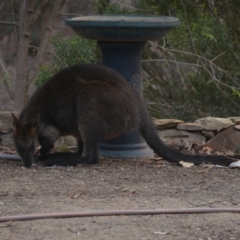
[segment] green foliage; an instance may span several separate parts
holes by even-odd
[[[234,10],[233,6],[234,2],[227,3],[221,1],[216,3],[214,8],[204,1],[172,0],[169,1],[139,0],[136,5],[139,13],[143,13],[163,15],[171,15],[180,19],[181,24],[169,33],[165,37],[146,46],[143,52],[143,60],[157,59],[156,61],[146,62],[143,61],[142,66],[148,77],[145,77],[145,81],[149,81],[151,84],[145,84],[144,94],[146,101],[150,103],[149,108],[155,117],[173,117],[185,120],[193,120],[197,118],[210,115],[214,116],[225,117],[231,115],[239,115],[240,101],[240,95],[236,93],[240,92],[240,73],[239,64],[240,48],[236,41],[239,42],[240,34],[236,36],[237,28],[235,34],[231,34],[231,28],[229,24],[229,17],[233,15],[239,16],[239,10]],[[222,18],[226,13],[219,15],[225,7],[232,10],[226,19]],[[155,50],[152,50],[153,45]]]
[[[59,34],[55,36],[51,39],[52,46],[53,45],[57,55],[61,62],[65,67],[73,65],[79,63],[96,63],[100,61],[100,54],[97,49],[96,41],[88,40],[79,36],[76,36],[72,38],[68,39],[65,39]]]
[[[70,152],[70,150],[67,146],[63,145],[60,145],[56,147],[56,151],[59,152]]]
[[[38,75],[34,83],[35,85],[35,86],[39,87],[40,86],[48,79],[53,75],[59,71],[60,69],[60,67],[56,65],[51,66],[47,65],[42,65],[40,68],[39,74]]]
[[[4,73],[0,74],[0,83],[4,83],[5,82],[9,84],[10,84],[11,80],[8,74],[7,73]]]
[[[100,14],[130,14],[134,13],[134,9],[131,5],[127,5],[120,1],[114,2],[110,4],[110,1],[108,0],[97,0],[97,7],[99,11]]]
[[[46,80],[62,68],[65,67],[74,65],[80,63],[96,63],[100,62],[100,54],[98,50],[97,51],[97,46],[95,41],[88,40],[78,36],[68,39],[64,39],[60,33],[51,38],[51,43],[54,48],[56,56],[52,65],[42,65],[38,76],[35,82],[35,85],[38,86],[42,85]]]
[[[233,87],[231,87],[233,97],[234,96],[237,96],[240,100],[240,91]]]

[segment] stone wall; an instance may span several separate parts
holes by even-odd
[[[240,153],[240,124],[240,117],[218,118],[208,117],[196,120],[194,123],[184,123],[183,121],[174,119],[154,119],[155,126],[159,131],[159,136],[166,144],[174,146],[180,149],[183,148],[183,149],[192,148],[198,152],[216,153],[231,154]],[[194,147],[191,145],[194,144]]]

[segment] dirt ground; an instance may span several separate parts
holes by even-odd
[[[240,207],[240,196],[239,169],[235,169],[211,167],[199,167],[185,168],[171,164],[159,159],[114,160],[106,159],[101,159],[100,165],[94,166],[57,167],[48,168],[38,164],[29,169],[25,169],[20,162],[0,160],[0,216],[38,213],[97,210],[134,209],[177,208],[192,207]],[[240,214],[232,213],[217,213],[211,214],[165,215],[95,217],[62,219],[48,219],[19,222],[10,222],[0,223],[0,240],[15,239],[40,239],[111,239],[120,240],[135,239],[144,240],[157,239],[172,240],[176,239],[193,240],[227,240],[240,239]]]

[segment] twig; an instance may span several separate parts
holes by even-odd
[[[185,6],[182,1],[183,0],[181,0],[182,8],[183,6],[184,13],[186,17],[185,18],[187,29],[189,33],[192,45],[193,48],[195,53],[197,54],[197,50],[196,49],[193,41],[192,32],[190,30],[189,24],[187,18],[187,13],[185,7]]]
[[[8,93],[11,99],[14,100],[15,96],[15,94],[10,84],[9,83],[10,78],[4,62],[2,52],[0,47],[0,73],[2,76],[2,79]],[[7,77],[7,78],[5,77],[6,75]],[[5,73],[5,76],[2,75],[4,75]]]
[[[212,76],[211,72],[209,70],[206,66],[202,65],[200,65],[197,63],[182,62],[174,60],[164,59],[147,59],[149,60],[144,60],[140,61],[143,63],[148,62],[170,62],[178,64],[187,65],[203,68],[208,72],[210,76]],[[219,84],[229,88],[233,88],[232,87],[228,85],[223,83],[217,79],[217,78],[213,76],[213,78],[209,81],[213,81],[214,80],[218,82]]]
[[[15,17],[14,12],[13,4],[12,0],[10,0],[11,8],[11,12],[13,20],[15,21]],[[17,44],[17,29],[15,25],[14,30],[15,44]]]
[[[29,26],[32,27],[32,26],[39,18],[42,14],[44,10],[48,5],[50,2],[50,0],[44,0],[37,9],[31,22]]]
[[[58,15],[63,16],[67,16],[65,15],[72,16],[79,16],[79,17],[84,15],[80,14],[70,13],[61,13]]]
[[[12,22],[0,21],[0,24],[3,25],[12,25],[17,26],[19,25],[15,22]]]
[[[155,102],[145,101],[144,103],[147,105],[158,105],[163,107],[174,108],[181,108],[186,107],[184,105],[178,106],[173,106],[166,104],[157,103]]]
[[[2,2],[1,6],[0,7],[0,11],[3,7],[5,2]]]
[[[234,79],[229,73],[218,66],[212,61],[214,61],[219,57],[224,54],[227,50],[226,50],[220,54],[216,57],[215,57],[211,60],[208,59],[204,57],[194,53],[183,51],[172,49],[164,48],[158,44],[154,42],[150,41],[148,41],[152,44],[154,44],[156,45],[164,51],[176,53],[187,55],[195,57],[199,59],[201,59],[208,63],[214,67],[220,72],[227,75],[234,83],[240,87],[240,84],[235,80]],[[205,64],[201,64],[197,63],[196,66],[203,67],[207,70],[207,66],[206,68]],[[215,76],[214,80],[216,80],[220,83],[218,79]],[[229,87],[231,86],[225,85]],[[212,75],[211,73],[210,75]],[[209,70],[208,71],[209,73]]]
[[[49,50],[46,52],[52,55],[57,59],[63,69],[65,67],[61,60],[56,54]]]
[[[112,0],[112,3],[114,3],[118,5],[120,5],[128,8],[132,8],[132,9],[145,11],[148,9],[145,9],[137,8],[131,5],[119,2],[115,0]]]

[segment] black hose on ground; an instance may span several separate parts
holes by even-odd
[[[21,161],[21,160],[20,156],[16,155],[6,154],[0,154],[0,159],[5,159],[10,160]]]
[[[223,212],[236,213],[240,213],[240,208],[184,208],[176,209],[172,208],[174,209],[157,209],[135,210],[107,210],[97,211],[91,210],[93,211],[79,212],[54,213],[37,214],[21,215],[6,216],[0,217],[0,222],[17,221],[24,221],[41,219],[54,218],[74,218],[85,217],[108,216],[114,216],[141,215],[146,215],[169,214],[195,214],[218,213]]]

